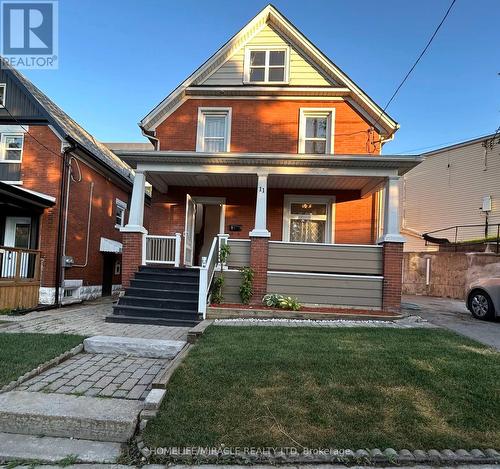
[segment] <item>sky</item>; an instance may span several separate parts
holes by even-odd
[[[209,2],[198,0],[59,0],[59,68],[55,70],[24,70],[27,76],[73,118],[101,141],[144,141],[137,123],[156,105],[267,4],[265,0],[213,0]],[[500,0],[458,0],[426,54],[387,111],[401,126],[393,141],[385,145],[383,154],[417,153],[494,132],[500,125]],[[452,0],[384,0],[376,2],[367,0],[275,0],[273,4],[304,34],[378,104],[384,106],[427,42]]]

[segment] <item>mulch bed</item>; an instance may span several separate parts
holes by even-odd
[[[399,316],[399,314],[380,310],[355,309],[349,308],[321,307],[312,307],[302,306],[299,311],[292,311],[275,308],[264,305],[250,305],[227,303],[221,304],[211,304],[210,307],[217,308],[223,308],[256,311],[273,311],[278,314],[295,313],[303,314],[312,313],[319,313],[341,315],[351,315],[384,316],[388,317]]]

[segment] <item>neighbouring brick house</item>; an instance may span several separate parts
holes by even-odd
[[[119,228],[126,223],[133,176],[130,168],[111,151],[82,128],[19,72],[3,63],[0,73],[0,133],[1,139],[0,168],[0,262],[2,271],[0,278],[0,307],[32,307],[39,303],[46,304],[67,303],[109,294],[121,287],[121,234]]]
[[[250,266],[255,270],[253,303],[259,303],[266,292],[294,295],[305,304],[336,305],[358,308],[398,310],[400,306],[403,237],[399,233],[399,178],[421,161],[417,156],[380,155],[382,144],[392,139],[399,126],[279,12],[270,4],[164,99],[139,124],[154,146],[154,150],[116,150],[117,154],[136,170],[129,222],[123,229],[123,284],[129,288],[109,321],[154,321],[160,323],[182,323],[205,315],[208,295],[217,262],[217,248],[227,242],[231,248],[225,275],[224,295],[227,303],[239,302],[240,268]],[[151,212],[143,216],[145,181],[153,185]],[[178,269],[174,272],[157,269],[168,264],[198,269]],[[191,297],[182,290],[200,293],[195,305]]]

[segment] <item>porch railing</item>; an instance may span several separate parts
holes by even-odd
[[[216,268],[220,261],[220,257],[219,255],[221,247],[228,242],[229,235],[224,234],[220,234],[214,238],[208,255],[207,257],[202,259],[202,265],[200,269],[199,296],[198,303],[198,311],[205,320],[208,300],[210,289],[215,273]]]
[[[40,271],[41,253],[39,250],[23,249],[4,246],[0,246],[0,309],[8,308],[11,309],[22,309],[34,307],[38,305],[38,301],[40,281]]]
[[[143,264],[169,264],[179,268],[180,263],[181,247],[181,233],[177,233],[173,236],[149,235],[144,236],[143,257]]]

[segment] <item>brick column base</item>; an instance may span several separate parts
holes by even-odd
[[[122,255],[122,269],[121,273],[122,279],[122,285],[124,289],[130,286],[130,282],[138,268],[142,263],[143,233],[137,232],[122,232],[122,242],[123,246]]]
[[[384,311],[400,312],[401,304],[402,280],[403,247],[403,243],[395,242],[383,242],[383,286],[382,307]]]
[[[251,304],[256,305],[261,305],[263,296],[267,293],[267,282],[268,260],[269,238],[265,237],[251,237],[250,252],[250,267],[254,270],[253,292]]]

